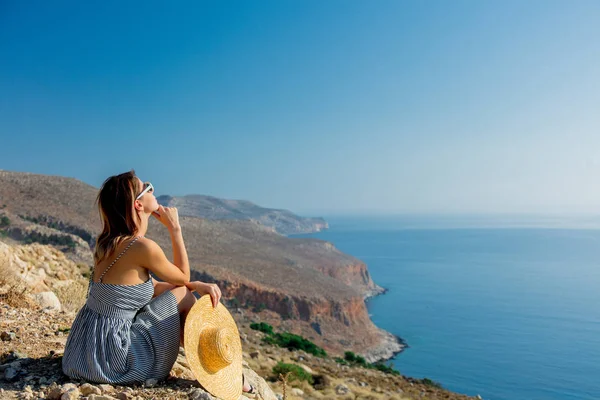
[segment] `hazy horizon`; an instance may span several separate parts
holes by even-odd
[[[96,5],[78,2],[36,3],[4,2],[0,8],[0,70],[0,169],[74,177],[97,187],[109,176],[134,168],[142,180],[152,181],[160,195],[205,194],[224,198],[249,200],[264,207],[287,209],[302,215],[319,213],[434,214],[600,214],[600,116],[596,110],[600,100],[600,54],[597,43],[600,36],[600,2],[527,1],[379,2],[370,5],[360,1],[266,1],[259,2],[183,2],[168,6],[151,0],[142,6],[111,1]]]

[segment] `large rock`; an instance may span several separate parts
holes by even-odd
[[[49,309],[55,311],[61,311],[62,307],[60,301],[54,292],[49,291],[47,292],[43,292],[33,295],[34,299],[41,307],[45,309]]]
[[[256,374],[252,369],[247,368],[243,368],[243,373],[248,383],[249,383],[256,389],[257,393],[256,399],[271,400],[278,400],[275,394],[264,379]]]

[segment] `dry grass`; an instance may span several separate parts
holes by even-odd
[[[88,281],[79,280],[81,281],[76,281],[71,284],[60,287],[54,290],[62,306],[62,310],[68,312],[76,312],[85,304],[88,287]]]
[[[36,305],[29,295],[29,290],[24,281],[18,278],[14,272],[9,258],[7,253],[0,252],[0,300],[13,307],[20,308],[35,308]]]
[[[284,375],[280,373],[279,376],[279,380],[281,380],[283,387],[283,399],[285,400],[287,399],[287,395],[286,390],[287,392],[288,378],[290,373],[289,372]]]

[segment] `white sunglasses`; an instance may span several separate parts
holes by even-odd
[[[154,189],[153,185],[149,182],[145,182],[143,191],[137,196],[135,200],[139,200],[145,193],[154,191]]]

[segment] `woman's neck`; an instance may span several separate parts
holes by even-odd
[[[149,217],[144,215],[145,214],[141,214],[140,217],[140,223],[135,234],[137,236],[145,236],[148,226],[148,221]]]

